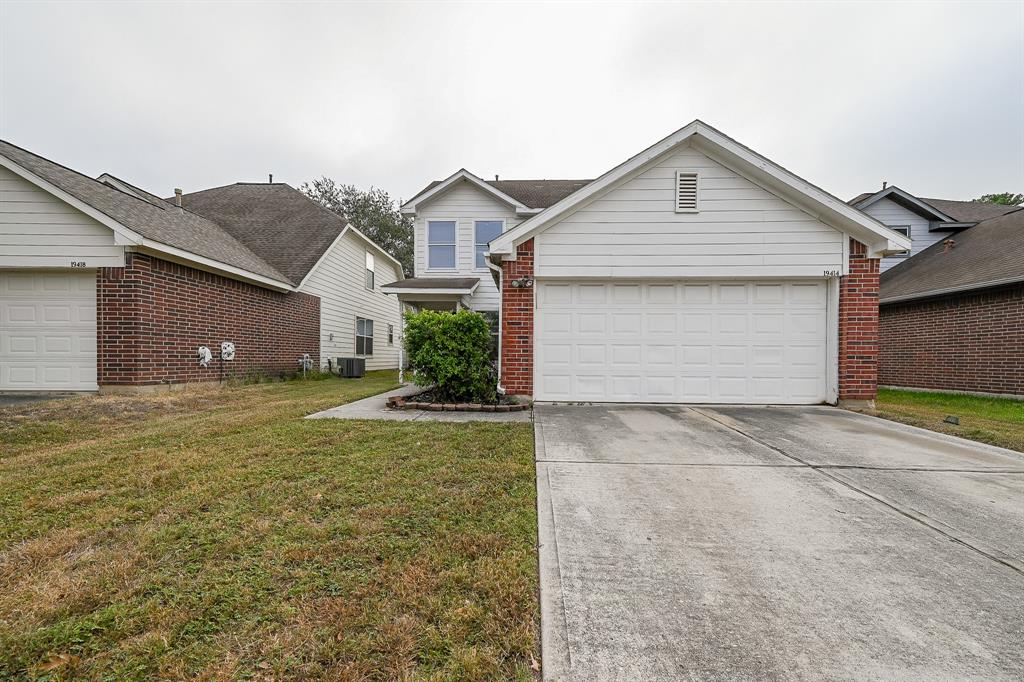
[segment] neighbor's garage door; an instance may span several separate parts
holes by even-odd
[[[826,328],[827,284],[823,281],[783,282],[681,282],[539,282],[537,287],[535,396],[537,400],[564,401],[755,403],[813,404],[827,400]]]
[[[82,272],[26,271],[0,272],[0,390],[97,390],[96,353],[96,273],[91,270]]]

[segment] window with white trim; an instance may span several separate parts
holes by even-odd
[[[892,225],[894,226],[887,226],[894,231],[904,235],[910,238],[911,236],[911,225]],[[900,256],[907,256],[911,254],[910,250],[906,250],[893,255]]]
[[[374,264],[374,256],[368,250],[365,255],[365,289],[374,290],[375,279]]]
[[[487,251],[489,242],[501,235],[503,227],[503,221],[499,220],[477,220],[474,224],[475,260],[475,268],[480,269],[486,269],[486,264],[484,255]]]
[[[356,327],[355,350],[356,355],[373,356],[373,320],[356,317]]]
[[[428,221],[427,226],[428,269],[456,269],[456,240],[457,226],[455,221]]]
[[[393,345],[394,341],[394,329],[393,325],[389,324],[387,326],[387,339],[388,345]]]
[[[698,198],[699,182],[699,175],[697,171],[676,171],[675,181],[675,212],[680,213],[687,213],[698,212],[699,208]]]

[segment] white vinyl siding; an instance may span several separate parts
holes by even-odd
[[[569,215],[536,237],[535,273],[537,277],[822,277],[823,271],[843,269],[844,235],[686,144],[658,160],[654,164]],[[675,184],[679,170],[699,172],[699,212],[677,213]]]
[[[499,294],[489,270],[483,271],[475,268],[475,222],[479,220],[503,220],[505,232],[521,222],[514,209],[466,182],[460,182],[453,186],[450,190],[419,207],[415,221],[415,277],[477,277],[481,281],[478,288],[468,304],[473,310],[498,310],[500,306]],[[432,272],[427,266],[427,222],[431,220],[455,220],[457,224],[456,269]]]
[[[881,272],[919,253],[933,244],[948,237],[952,234],[950,230],[930,232],[929,228],[930,224],[929,220],[887,198],[884,198],[867,207],[864,212],[885,225],[896,226],[909,226],[912,245],[909,256],[902,255],[883,258],[880,264]]]
[[[398,269],[377,247],[369,244],[353,232],[348,232],[316,267],[299,290],[320,297],[321,364],[326,365],[327,358],[334,362],[337,357],[353,357],[355,353],[356,317],[372,319],[376,330],[390,324],[398,328],[400,317],[400,305],[396,298],[380,292],[381,286],[402,279]],[[376,344],[373,356],[366,359],[367,370],[398,368],[398,345]],[[366,257],[368,249],[374,255],[376,287],[372,292],[365,287]]]
[[[556,401],[817,404],[828,399],[827,323],[828,285],[824,280],[772,281],[584,281],[537,282],[535,361],[535,399]]]
[[[96,271],[59,271],[55,270],[13,271],[0,271],[0,391],[53,391],[97,391]]]
[[[124,247],[115,244],[112,230],[6,169],[0,166],[0,267],[96,268],[101,267],[119,267],[124,265]]]

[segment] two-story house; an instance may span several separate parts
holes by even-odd
[[[499,322],[499,386],[509,393],[548,401],[774,403],[806,404],[872,400],[876,391],[878,259],[909,249],[911,240],[698,120],[693,122],[590,181],[486,181],[464,169],[429,185],[401,208],[415,219],[415,276],[382,288],[416,307],[452,310],[463,307],[488,313]]]
[[[849,203],[894,230],[909,237],[912,243],[911,249],[902,253],[883,258],[880,267],[883,272],[958,232],[971,227],[982,221],[1001,216],[1014,210],[1018,207],[979,202],[947,200],[917,197],[893,185],[883,187],[879,192],[862,194],[852,199]]]
[[[432,182],[402,206],[402,212],[414,217],[414,259],[415,277],[395,282],[381,289],[396,296],[406,305],[422,309],[453,310],[464,308],[480,312],[487,316],[496,334],[501,299],[489,262],[485,257],[488,244],[498,236],[588,184],[591,180],[500,180],[486,181],[463,168],[445,179]]]

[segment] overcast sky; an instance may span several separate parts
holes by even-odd
[[[92,175],[107,171],[161,195],[244,181],[265,181],[268,173],[293,185],[320,175],[408,198],[430,180],[464,167],[487,178],[593,178],[697,117],[844,199],[887,181],[922,196],[967,199],[989,192],[1024,191],[1024,2],[724,4],[512,3],[23,3],[0,0],[0,137]]]

